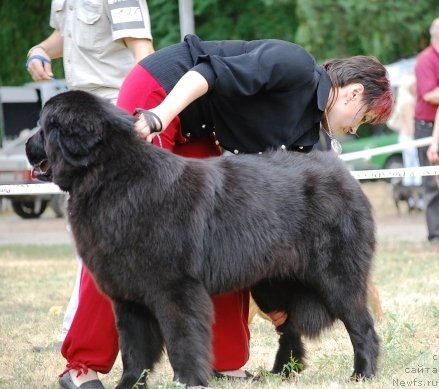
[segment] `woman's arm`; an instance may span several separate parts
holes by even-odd
[[[427,150],[427,157],[430,163],[434,165],[435,165],[439,164],[439,107],[436,112],[433,131],[432,136],[432,142],[428,149]]]
[[[56,29],[49,37],[29,50],[28,54],[28,58],[31,59],[27,67],[28,72],[30,73],[34,81],[47,80],[51,79],[53,77],[52,68],[50,60],[62,57],[63,55],[63,39],[60,33]],[[43,61],[40,57],[47,59],[47,61]],[[31,56],[37,56],[32,59]]]
[[[424,101],[435,105],[439,105],[439,87],[437,87],[432,90],[424,94],[423,97]]]
[[[208,92],[208,82],[201,74],[195,71],[188,71],[177,83],[160,105],[150,110],[160,117],[163,127],[161,130],[165,129],[175,117],[191,103]],[[135,124],[135,128],[138,133],[150,143],[157,133],[152,133],[142,113]]]
[[[151,40],[146,38],[135,38],[127,37],[122,39],[125,44],[132,54],[136,63],[145,57],[154,52],[153,44]]]

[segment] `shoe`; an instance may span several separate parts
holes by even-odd
[[[222,379],[232,381],[251,381],[255,379],[255,376],[246,370],[244,370],[245,376],[235,376],[231,374],[228,374],[224,372],[214,371],[214,377],[217,379]]]
[[[76,386],[72,380],[70,375],[67,371],[63,376],[59,378],[59,382],[60,388],[69,389],[105,389],[105,388],[100,380],[93,380],[85,382],[79,386]]]

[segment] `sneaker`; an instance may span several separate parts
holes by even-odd
[[[63,375],[63,376],[59,378],[59,382],[60,388],[69,389],[105,389],[101,381],[97,379],[88,381],[83,383],[79,386],[76,386],[72,380],[69,372],[68,372]]]
[[[214,377],[218,379],[223,379],[231,381],[238,381],[247,380],[251,381],[255,378],[253,374],[252,374],[246,370],[235,370],[233,371],[223,371],[225,372],[214,371]]]

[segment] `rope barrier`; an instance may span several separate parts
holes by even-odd
[[[36,183],[34,184],[20,184],[4,185],[0,185],[0,195],[31,195],[52,194],[56,194],[63,193],[57,185],[52,183]]]
[[[439,166],[425,166],[421,167],[404,168],[384,169],[375,170],[355,171],[351,171],[352,176],[358,180],[369,179],[378,179],[391,178],[404,177],[427,176],[434,176],[439,175]]]
[[[378,147],[370,149],[358,151],[340,155],[340,158],[345,161],[349,161],[357,159],[368,159],[373,156],[383,154],[399,151],[401,151],[404,149],[415,147],[429,146],[432,141],[432,137],[423,138],[407,142],[403,142],[391,145]]]
[[[424,166],[420,167],[385,169],[374,170],[351,171],[352,176],[359,180],[370,179],[378,179],[402,177],[427,176],[439,176],[439,166]],[[386,146],[339,155],[342,160],[347,161],[364,158],[365,159],[375,155],[383,154],[402,150],[406,148],[428,146],[432,141],[432,136],[407,142],[404,142],[392,145]],[[32,183],[30,184],[22,184],[0,185],[0,195],[30,195],[53,194],[63,193],[58,186],[52,183]]]
[[[352,176],[359,180],[392,178],[403,177],[426,176],[439,176],[439,166],[422,166],[424,167],[402,168],[371,170],[359,171],[351,171]],[[0,195],[29,195],[52,194],[56,194],[63,193],[58,186],[52,183],[37,183],[33,184],[22,184],[0,185]]]

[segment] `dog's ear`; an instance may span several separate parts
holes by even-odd
[[[116,107],[108,101],[86,92],[74,90],[58,94],[50,99],[43,108],[40,121],[46,135],[48,148],[57,147],[65,161],[74,167],[83,167],[105,162],[105,147],[100,148],[96,146],[102,142],[106,143],[106,137],[119,135],[125,137],[129,133],[133,133],[133,125],[135,118],[129,115],[124,111]],[[53,150],[50,154],[48,149],[48,154],[56,155],[57,150]]]
[[[101,141],[101,135],[92,132],[74,131],[75,132],[65,131],[61,128],[54,125],[47,134],[48,140],[48,144],[54,144],[58,145],[64,159],[71,165],[75,167],[86,167],[93,163],[93,158],[94,154],[92,151],[95,146]]]

